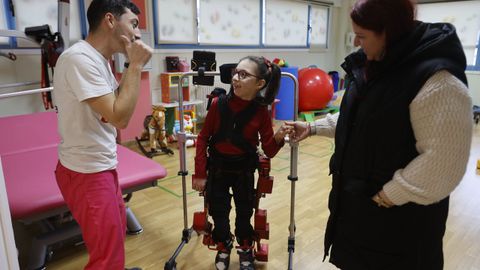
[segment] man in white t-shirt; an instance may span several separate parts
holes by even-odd
[[[133,113],[138,98],[140,87],[141,70],[151,56],[153,50],[140,40],[139,21],[137,16],[140,12],[137,6],[128,0],[93,0],[88,9],[87,16],[90,28],[87,38],[83,41],[79,41],[63,53],[58,60],[54,77],[54,96],[58,109],[59,131],[62,139],[58,149],[59,161],[55,172],[58,185],[66,202],[74,217],[80,226],[85,244],[89,253],[89,260],[84,269],[124,269],[125,259],[124,243],[126,228],[126,214],[116,170],[117,161],[116,130],[126,127]],[[129,62],[124,71],[119,84],[112,73],[109,61],[114,53],[123,53]]]

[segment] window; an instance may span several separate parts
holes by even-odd
[[[225,47],[282,47],[307,48],[311,46],[317,48],[327,48],[328,40],[330,16],[330,7],[319,4],[310,4],[306,1],[277,0],[153,0],[153,12],[155,32],[155,43],[164,48],[179,47],[183,48],[220,46]]]
[[[24,32],[26,27],[38,26],[41,25],[48,24],[52,33],[56,32],[58,28],[57,24],[58,18],[58,5],[57,0],[45,0],[41,1],[21,0],[13,0],[14,10],[15,16],[16,30]],[[21,39],[17,39],[17,45],[20,47],[30,47],[33,45],[31,43],[25,40]]]
[[[282,0],[265,0],[265,33],[264,44],[267,46],[307,46],[308,22],[308,4],[304,3]]]
[[[423,4],[419,4],[417,10],[417,18],[422,21],[429,22],[447,22],[453,24],[456,28],[460,40],[463,46],[467,61],[468,69],[480,70],[479,40],[480,30],[480,1],[462,1],[460,2],[452,2]]]
[[[91,4],[92,0],[83,0],[86,8],[85,10],[87,10],[89,5]]]
[[[161,44],[166,44],[170,43],[177,44],[197,44],[197,23],[196,16],[197,12],[196,7],[196,1],[188,0],[159,0],[154,2],[154,16],[157,22],[155,25],[156,26],[156,43]]]
[[[221,0],[200,0],[199,37],[199,44],[206,44],[233,45],[260,45],[260,6],[258,0],[229,1]]]
[[[26,27],[38,26],[48,24],[52,33],[58,32],[58,0],[44,0],[40,1],[24,0],[12,0],[15,17],[11,17],[10,25],[13,26],[14,30],[24,32]],[[80,9],[81,0],[70,0],[69,8],[70,22],[69,34],[70,41],[79,41],[82,37],[81,32]],[[38,46],[38,44],[17,37],[16,42],[16,46],[21,47],[27,47]],[[3,11],[0,15],[0,21],[2,16],[6,15]],[[2,4],[2,9],[5,8]],[[7,25],[3,28],[6,29]]]
[[[77,41],[82,39],[81,27],[80,10],[80,6],[81,4],[79,0],[70,0],[70,41]]]
[[[324,6],[311,6],[310,13],[310,45],[317,47],[327,48],[328,42],[327,35],[328,37],[329,21],[329,8]]]
[[[4,4],[1,0],[0,3],[0,29],[8,29],[7,24],[5,8]],[[0,37],[0,45],[4,45],[8,44],[9,40],[9,38],[5,37]]]

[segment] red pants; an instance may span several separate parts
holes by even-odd
[[[118,181],[118,176],[116,170],[111,170],[95,173],[80,173],[67,169],[59,161],[55,173],[59,188],[73,216],[80,226],[85,244],[89,254],[89,260],[84,269],[93,270],[101,269],[124,270],[125,257],[124,244],[126,229],[126,216],[125,207]]]

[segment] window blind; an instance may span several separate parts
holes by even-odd
[[[310,39],[310,45],[318,47],[322,47],[327,48],[328,40],[329,15],[329,8],[322,6],[311,6],[310,15],[311,26]]]
[[[16,30],[24,32],[26,27],[38,26],[48,24],[52,33],[58,32],[58,0],[44,0],[40,1],[24,0],[15,0],[13,1],[15,12],[15,16]],[[79,0],[70,0],[69,9],[70,7],[70,41],[77,41],[81,39],[81,27],[79,7],[80,3]],[[21,39],[17,39],[17,43],[18,47],[30,47],[33,45],[29,42]]]
[[[480,1],[462,1],[458,2],[451,2],[437,3],[419,4],[417,7],[417,17],[420,21],[429,22],[447,22],[454,25],[464,49],[467,59],[467,64],[471,66],[480,65],[477,61],[477,57],[479,44],[480,24]]]
[[[232,1],[218,0],[200,0],[199,27],[199,44],[239,45],[254,45],[258,46],[260,43],[260,31],[261,27],[260,18],[260,0],[254,0]]]
[[[281,0],[265,0],[265,46],[307,46],[308,22],[308,4],[305,3]]]
[[[0,1],[0,29],[8,29],[7,24],[4,3]],[[8,44],[9,38],[5,37],[0,37],[0,45],[3,45]]]
[[[156,39],[157,43],[162,44],[174,43],[175,44],[197,44],[197,24],[196,15],[197,17],[196,1],[188,0],[157,0],[153,11],[156,13],[157,26],[156,31]]]

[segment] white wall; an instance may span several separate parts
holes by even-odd
[[[22,82],[39,82],[41,77],[40,55],[30,50],[26,52],[16,51],[17,59],[16,61],[11,61],[5,58],[0,58],[0,85]],[[44,110],[40,94],[39,94],[22,97],[18,97],[5,99],[0,99],[0,116],[22,114],[36,112]],[[0,94],[5,93],[22,90],[33,89],[39,88],[40,84],[16,88],[0,88]]]
[[[315,65],[327,72],[333,70],[340,71],[340,62],[342,58],[338,59],[338,51],[344,48],[343,35],[341,30],[345,20],[341,20],[343,11],[343,5],[336,1],[338,7],[331,7],[332,25],[330,32],[329,48],[325,50],[293,49],[282,50],[277,49],[205,49],[216,53],[217,66],[226,63],[236,63],[240,59],[249,55],[254,55],[263,56],[271,60],[275,58],[285,59],[290,66],[296,66],[300,68],[307,67],[311,65]],[[161,84],[159,74],[166,71],[165,56],[178,56],[182,59],[186,59],[189,64],[192,57],[192,49],[188,50],[168,50],[165,49],[161,50],[156,50],[155,54],[152,58],[152,69],[150,73],[151,89],[160,89]],[[153,19],[149,17],[149,29],[153,29]],[[147,9],[151,9],[152,5],[151,1],[147,1]]]
[[[353,4],[356,0],[343,0],[342,5],[337,11],[336,24],[339,32],[337,36],[336,44],[338,45],[337,53],[335,59],[337,65],[341,64],[344,57],[350,53],[352,48],[345,46],[345,41],[347,33],[353,31],[350,22],[349,13]],[[471,97],[474,105],[480,105],[480,71],[467,71],[466,73]],[[424,0],[422,2],[434,2],[432,1]],[[343,72],[343,70],[339,67],[336,68]],[[444,1],[448,2],[447,0]]]
[[[321,52],[311,52],[307,49],[276,50],[246,49],[237,50],[223,49],[206,49],[216,52],[216,58],[218,66],[225,63],[236,63],[241,58],[248,55],[261,55],[266,57],[271,60],[275,58],[281,58],[286,60],[290,66],[297,66],[300,68],[315,65],[326,71],[335,70],[339,70],[339,63],[336,59],[337,52],[335,42],[337,36],[333,36],[331,48]],[[30,55],[17,55],[18,59],[14,62],[7,60],[0,59],[0,85],[18,82],[36,81],[40,80],[40,55],[28,54]],[[12,115],[40,111],[44,110],[41,100],[41,94],[32,96],[0,99],[0,116]],[[166,71],[165,57],[175,55],[190,62],[193,50],[155,50],[152,60],[152,67],[150,74],[151,89],[156,89],[160,88],[160,73]],[[0,94],[23,89],[1,89],[0,87]],[[25,89],[31,89],[38,88],[39,84],[22,88]]]
[[[300,68],[315,65],[326,71],[339,70],[340,61],[337,55],[343,55],[341,51],[344,47],[343,36],[344,20],[339,19],[345,16],[341,14],[343,8],[337,7],[332,7],[332,24],[330,41],[328,49],[321,51],[311,51],[308,49],[292,49],[288,50],[270,49],[242,49],[238,50],[226,49],[214,49],[218,65],[225,63],[236,63],[241,58],[248,55],[261,55],[270,59],[279,58],[285,59],[292,66],[297,66]],[[23,52],[17,51],[17,61],[13,62],[5,58],[0,58],[0,85],[10,83],[40,80],[40,56],[36,53],[31,51]],[[0,99],[0,116],[20,114],[40,111],[44,111],[41,99],[40,94],[34,96]],[[160,82],[159,75],[166,70],[165,57],[175,55],[185,59],[189,62],[192,56],[193,49],[187,50],[164,49],[160,50],[156,50],[152,58],[152,69],[150,73],[151,89],[156,89],[160,88]],[[38,84],[20,89],[4,89],[0,88],[0,94],[17,90],[39,88]],[[148,31],[153,31],[153,21],[152,16],[149,16]],[[147,9],[151,9],[151,1],[147,1]]]
[[[262,55],[270,59],[277,58],[285,59],[291,66],[306,67],[310,65],[316,65],[320,68],[326,71],[337,70],[343,75],[343,71],[339,66],[342,62],[344,58],[352,49],[345,45],[345,41],[347,33],[352,31],[350,23],[349,14],[352,4],[355,0],[343,0],[340,6],[338,1],[336,6],[332,8],[332,27],[330,30],[329,48],[323,51],[311,51],[307,49],[284,50],[274,49],[243,49],[239,50],[227,49],[210,50],[216,52],[216,57],[218,65],[225,63],[237,62],[241,58],[248,55]],[[17,54],[18,60],[13,62],[5,58],[0,58],[0,85],[9,83],[31,81],[40,81],[40,56],[30,51],[25,54]],[[0,100],[0,116],[19,114],[39,111],[43,111],[43,105],[41,101],[40,94],[33,96],[12,98]],[[160,89],[160,81],[159,77],[160,73],[165,71],[166,67],[164,60],[166,56],[170,56],[175,55],[185,59],[189,62],[192,56],[193,49],[188,50],[168,49],[157,50],[152,58],[152,69],[150,73],[151,90]],[[475,104],[480,104],[480,72],[468,72],[468,78],[472,96]],[[152,16],[148,16],[148,31],[153,32],[153,20]],[[0,93],[4,93],[15,89],[0,89]],[[147,9],[151,10],[151,1],[147,1]],[[29,89],[38,88],[38,85],[28,87]]]
[[[331,49],[321,53],[315,52],[309,52],[308,49],[304,49],[287,51],[271,51],[255,49],[247,50],[234,50],[232,51],[223,49],[219,50],[213,49],[206,49],[210,51],[216,52],[216,58],[218,66],[225,63],[237,63],[238,60],[248,55],[256,55],[263,56],[271,60],[275,58],[281,58],[286,60],[290,66],[296,66],[300,68],[309,66],[310,65],[316,65],[320,68],[329,71],[335,69],[339,69],[335,59],[335,50]],[[152,88],[160,87],[160,82],[159,78],[154,78],[162,72],[166,71],[165,57],[174,55],[187,60],[189,63],[192,56],[192,50],[188,52],[181,51],[167,52],[163,51],[159,53],[156,53],[153,59],[153,68],[150,73],[152,77]]]
[[[476,105],[480,106],[480,72],[476,71],[474,72],[467,72],[467,76],[470,93],[472,97],[473,104]]]

